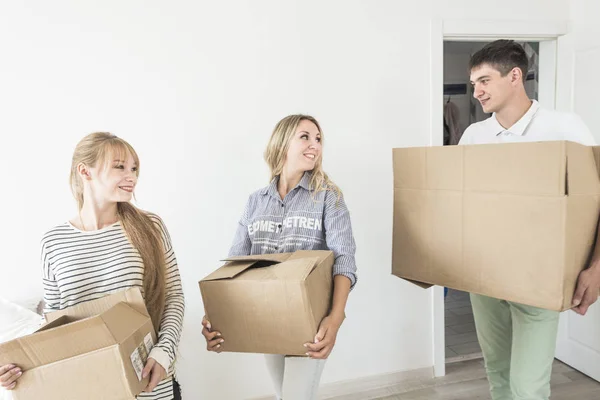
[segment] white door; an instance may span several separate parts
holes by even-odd
[[[600,145],[600,110],[597,95],[600,91],[600,76],[597,69],[600,64],[600,35],[595,36],[594,43],[588,44],[578,51],[573,33],[559,39],[558,44],[557,85],[557,108],[564,111],[571,110],[578,114],[588,126],[596,139],[596,143]],[[585,316],[581,316],[572,311],[563,312],[561,316],[557,346],[557,358],[562,361],[596,380],[600,382],[600,304],[596,303],[590,308]]]

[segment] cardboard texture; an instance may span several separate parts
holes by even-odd
[[[578,274],[588,265],[595,241],[600,205],[600,147],[589,147],[566,141],[393,149],[394,184],[394,206],[392,274],[423,286],[434,284],[552,310],[562,311],[570,308]]]
[[[334,256],[331,251],[298,251],[293,253],[284,253],[227,258],[227,263],[203,279],[199,283],[207,318],[211,323],[212,329],[220,332],[225,340],[222,346],[223,351],[296,355],[305,356],[306,350],[302,344],[313,341],[321,321],[329,312],[331,304],[333,283],[332,274]]]
[[[54,321],[62,316],[66,315],[76,320],[82,319],[97,315],[109,309],[120,302],[125,302],[140,313],[144,315],[149,316],[142,296],[140,290],[136,288],[130,289],[114,293],[95,300],[82,303],[76,305],[62,310],[46,314],[45,317],[48,322]]]
[[[62,400],[101,399],[132,400],[147,386],[148,378],[141,380],[141,371],[156,337],[151,320],[146,310],[139,289],[131,289],[46,315],[49,322],[33,334],[0,344],[0,365],[10,363],[20,366],[24,372],[13,394],[14,400]]]

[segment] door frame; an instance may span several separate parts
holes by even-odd
[[[570,83],[573,78],[573,65],[566,59],[557,60],[557,50],[560,45],[562,54],[573,46],[572,41],[564,37],[569,31],[568,20],[542,21],[497,20],[491,21],[461,19],[447,19],[435,18],[431,22],[430,48],[431,52],[430,73],[430,146],[443,146],[443,51],[444,41],[490,41],[498,39],[540,41],[540,63],[539,100],[547,109],[572,110],[572,92]],[[435,286],[430,290],[432,303],[431,314],[433,331],[432,340],[432,353],[435,377],[445,376],[445,355],[444,292],[443,287]],[[561,74],[561,81],[565,84],[557,88],[557,74]]]

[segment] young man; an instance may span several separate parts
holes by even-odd
[[[474,89],[474,96],[482,105],[484,112],[493,114],[488,120],[473,124],[464,132],[459,144],[473,144],[567,140],[593,146],[595,141],[579,116],[544,109],[534,100],[530,100],[525,90],[524,83],[528,68],[528,60],[524,49],[517,43],[507,40],[499,40],[489,44],[473,55],[470,61],[470,79]],[[482,349],[493,400],[548,400],[550,395],[550,379],[558,329],[559,313],[480,295],[470,294],[478,338]],[[573,302],[573,310],[583,315],[597,299],[600,286],[600,245],[595,248],[592,265],[580,274]]]

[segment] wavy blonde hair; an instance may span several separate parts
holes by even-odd
[[[158,332],[165,305],[166,265],[161,235],[160,231],[148,214],[128,202],[118,202],[117,207],[118,218],[129,240],[138,251],[142,259],[144,269],[143,280],[144,300],[155,328]],[[78,165],[83,164],[89,167],[96,167],[101,165],[105,168],[109,168],[115,159],[125,160],[128,153],[133,157],[137,166],[136,176],[139,175],[139,157],[131,145],[124,140],[106,132],[97,132],[86,136],[77,144],[72,159],[70,178],[71,190],[81,211],[84,202],[83,181],[78,172]]]
[[[292,140],[300,123],[305,120],[309,121],[315,124],[321,135],[321,143],[324,144],[324,136],[319,123],[314,117],[308,115],[298,114],[294,114],[286,117],[278,122],[273,131],[264,154],[264,158],[270,169],[270,181],[277,177],[282,173],[289,147]],[[312,175],[309,186],[315,194],[321,191],[334,191],[338,197],[342,194],[338,186],[334,183],[322,169],[322,155],[317,160],[314,169],[311,171]]]

